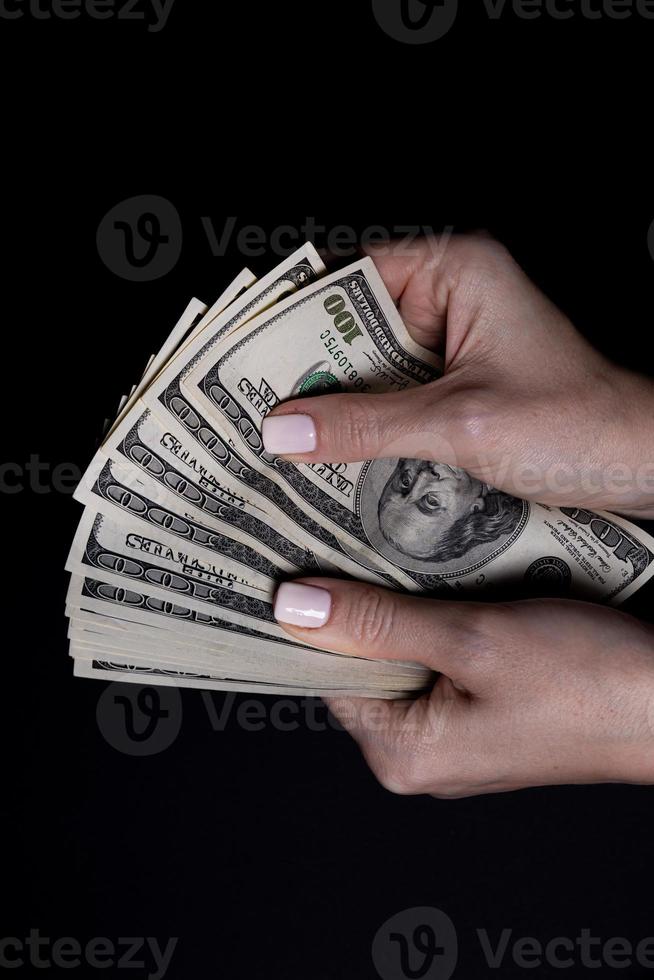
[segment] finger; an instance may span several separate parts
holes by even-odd
[[[408,791],[402,779],[402,767],[397,746],[404,743],[402,731],[407,711],[407,703],[372,699],[350,698],[323,698],[330,712],[343,728],[357,743],[367,764],[381,784],[390,791],[400,793]]]
[[[438,690],[415,700],[391,700],[354,697],[322,698],[331,713],[345,731],[361,744],[374,742],[378,748],[382,745],[389,746],[399,739],[403,740],[409,733],[418,736],[429,734],[436,740],[442,737],[452,717],[452,711],[446,707],[459,701],[460,697],[449,688],[449,697]]]
[[[467,690],[473,678],[472,660],[466,647],[471,635],[467,624],[475,620],[476,603],[461,604],[406,595],[360,582],[327,578],[303,578],[280,586],[275,597],[274,615],[282,627],[302,642],[341,653],[364,658],[417,662],[447,675],[454,683]]]
[[[431,793],[443,775],[454,763],[452,747],[457,741],[461,718],[461,706],[459,699],[439,697],[436,691],[416,701],[387,701],[359,698],[324,699],[331,714],[356,741],[367,763],[380,783],[390,791],[403,794]]]
[[[372,258],[412,337],[421,345],[442,353],[444,342],[449,292],[449,280],[446,274],[445,260],[450,243],[450,234],[442,234],[406,241],[402,240],[364,247],[367,254]]]
[[[323,700],[334,717],[348,734],[360,742],[375,731],[378,735],[382,733],[398,732],[403,726],[412,702],[405,700],[390,700],[366,698],[344,697],[332,698],[324,697]]]
[[[462,427],[457,415],[461,405],[460,400],[448,398],[454,382],[446,377],[431,384],[395,393],[375,394],[333,394],[289,401],[273,410],[263,421],[262,436],[266,452],[301,462],[331,461],[348,462],[377,458],[393,458],[398,457],[428,459],[459,466],[454,446],[463,444],[458,434]]]

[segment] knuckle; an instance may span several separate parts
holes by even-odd
[[[470,301],[474,298],[479,302],[498,295],[498,291],[516,282],[516,276],[522,276],[519,266],[507,248],[501,243],[490,236],[475,234],[466,237],[461,246],[458,264],[454,270],[455,284],[464,287]]]
[[[460,417],[460,424],[463,434],[468,440],[473,441],[477,444],[488,445],[488,438],[495,427],[489,407],[483,399],[468,397],[462,407],[463,410]]]
[[[491,392],[483,387],[479,387],[461,389],[452,393],[449,399],[448,409],[453,423],[459,435],[459,444],[467,447],[474,446],[487,450],[497,436],[497,409]]]
[[[396,795],[410,795],[403,781],[401,772],[398,767],[378,766],[376,767],[371,767],[378,781],[384,789]]]
[[[392,640],[394,617],[394,601],[391,594],[386,594],[380,590],[372,587],[364,586],[356,595],[356,599],[350,606],[348,610],[346,628],[356,643],[364,648],[387,647]]]
[[[365,399],[350,396],[343,399],[342,407],[333,423],[335,430],[335,440],[347,453],[361,459],[368,458],[372,447],[377,445],[381,442],[382,434],[382,425],[381,420],[370,404],[366,405]]]
[[[368,763],[379,783],[387,790],[396,795],[416,795],[427,791],[423,777],[415,769],[411,757],[400,759],[397,755],[389,756],[385,754],[381,754],[372,759],[367,759]]]
[[[476,232],[467,237],[466,246],[469,260],[473,263],[482,267],[504,265],[513,261],[509,251],[506,247],[489,233],[485,232]]]
[[[459,648],[470,666],[474,668],[477,674],[487,674],[495,669],[501,656],[510,643],[510,638],[513,627],[513,611],[507,603],[471,603],[459,625],[460,634],[458,638]]]

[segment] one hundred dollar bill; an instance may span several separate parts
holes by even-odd
[[[258,693],[345,694],[374,697],[409,697],[429,684],[432,672],[418,664],[372,661],[293,641],[274,619],[272,601],[278,581],[303,575],[344,574],[375,583],[446,596],[501,590],[532,595],[565,595],[616,603],[628,597],[654,573],[654,540],[626,519],[576,508],[557,509],[516,499],[474,479],[462,470],[432,461],[390,458],[354,463],[324,462],[298,466],[263,451],[260,426],[270,410],[286,399],[333,391],[392,392],[439,378],[441,360],[412,341],[371,259],[362,259],[329,276],[312,245],[305,245],[259,281],[245,269],[210,308],[193,299],[131,390],[74,496],[86,507],[66,565],[72,577],[67,598],[70,650],[78,676]]]
[[[66,605],[75,629],[78,609],[81,623],[85,614],[94,613],[109,617],[115,612],[122,625],[136,622],[146,634],[148,625],[156,631],[152,635],[158,645],[153,657],[198,666],[198,660],[212,665],[212,675],[245,680],[267,678],[294,677],[300,686],[330,678],[340,684],[347,681],[372,687],[378,682],[380,687],[398,686],[401,690],[415,690],[423,686],[430,673],[424,667],[408,664],[366,660],[358,657],[346,657],[293,642],[288,637],[276,639],[247,628],[229,623],[215,615],[195,612],[182,605],[158,600],[141,584],[135,583],[131,589],[113,586],[106,581],[72,575]],[[170,647],[162,632],[174,625],[176,635],[183,635],[186,642],[186,652],[181,652],[179,644]],[[126,651],[119,637],[108,636],[108,640],[99,641],[95,634],[88,644]],[[195,650],[196,642],[203,650],[204,657]],[[148,660],[148,650],[144,646],[142,658]]]
[[[354,463],[325,462],[297,465],[265,452],[261,437],[262,421],[273,406],[298,394],[330,391],[391,392],[438,378],[436,359],[412,341],[369,257],[316,282],[254,319],[222,342],[182,380],[182,391],[192,408],[214,418],[214,429],[259,473],[280,487],[306,518],[317,522],[336,536],[347,553],[395,576],[406,589],[445,593],[522,589],[528,594],[560,594],[616,603],[628,597],[654,573],[654,539],[622,517],[575,508],[558,509],[521,500],[481,483],[458,468],[432,461],[390,458]]]
[[[395,699],[411,693],[398,689],[393,690],[373,689],[357,687],[347,688],[315,687],[311,688],[286,684],[265,684],[231,680],[221,681],[207,675],[200,675],[177,670],[171,670],[121,663],[99,657],[90,660],[75,658],[74,676],[111,682],[117,681],[141,685],[168,686],[215,691],[235,691],[252,694],[303,697],[335,697],[350,696],[387,699]]]

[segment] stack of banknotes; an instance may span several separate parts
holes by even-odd
[[[338,651],[296,643],[275,621],[271,604],[278,582],[309,574],[349,576],[388,587],[449,598],[513,588],[525,595],[564,595],[617,604],[641,586],[654,571],[654,539],[624,519],[576,508],[559,509],[518,500],[438,462],[391,458],[347,464],[327,461],[297,465],[265,452],[261,438],[262,420],[280,401],[332,391],[388,392],[434,381],[440,374],[440,358],[414,343],[369,256],[328,274],[316,250],[308,243],[259,280],[245,269],[210,308],[193,299],[129,396],[124,398],[74,496],[85,507],[66,566],[71,575],[67,601],[70,647],[76,676],[211,689],[284,694],[406,697],[430,684],[430,673],[424,666],[339,655]],[[445,507],[435,505],[445,483],[452,498]]]

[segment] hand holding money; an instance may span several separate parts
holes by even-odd
[[[627,520],[572,504],[561,509],[514,496],[510,479],[466,456],[467,473],[449,438],[475,439],[469,413],[465,425],[455,425],[453,382],[465,375],[464,391],[503,393],[505,425],[524,402],[514,401],[507,364],[525,364],[529,345],[543,364],[547,356],[539,320],[553,333],[554,315],[541,298],[528,309],[524,282],[508,283],[519,313],[512,313],[516,338],[499,347],[500,330],[482,331],[488,319],[479,296],[466,311],[454,286],[460,243],[454,242],[452,259],[442,255],[443,277],[432,259],[407,268],[388,262],[384,272],[401,312],[369,256],[329,274],[312,246],[304,246],[259,281],[246,269],[209,309],[194,299],[119,409],[75,496],[86,507],[66,566],[72,575],[67,603],[72,654],[77,675],[225,690],[387,698],[412,697],[433,682],[432,670],[419,660],[355,656],[312,635],[297,643],[275,619],[274,597],[279,583],[306,575],[341,574],[378,586],[442,597],[495,595],[504,591],[529,595],[561,595],[617,604],[642,586],[654,572],[654,540]],[[312,453],[288,460],[288,416]],[[420,299],[417,283],[435,283],[435,290]],[[487,360],[485,381],[480,350],[503,353]],[[446,321],[445,376],[439,351]],[[520,342],[519,321],[528,332],[526,346]],[[527,442],[534,449],[542,419]],[[485,427],[490,448],[496,426]],[[496,295],[488,307],[500,318]],[[475,354],[473,339],[486,338]],[[497,485],[485,482],[491,470]]]
[[[413,340],[444,355],[444,376],[430,384],[378,397],[334,394],[324,398],[298,398],[274,409],[263,427],[276,451],[294,460],[333,459],[352,461],[390,456],[440,462],[433,474],[444,499],[450,499],[446,487],[450,468],[463,469],[476,480],[518,497],[556,506],[610,510],[645,518],[654,517],[654,385],[651,380],[620,368],[595,351],[546,297],[532,284],[502,246],[488,238],[465,236],[451,238],[443,249],[436,238],[416,243],[410,257],[386,247],[371,254]],[[310,433],[307,422],[292,419],[297,414],[309,417],[314,425]]]
[[[654,783],[654,628],[619,612],[585,603],[546,599],[497,604],[459,603],[415,598],[357,583],[311,578],[292,586],[295,617],[289,616],[281,586],[278,614],[295,620],[285,628],[300,643],[309,636],[309,630],[299,626],[298,608],[329,610],[312,635],[353,657],[419,661],[440,674],[430,693],[417,700],[385,702],[356,699],[328,699],[330,710],[357,741],[371,769],[386,788],[400,794],[429,794],[444,799],[550,784],[612,782]]]

